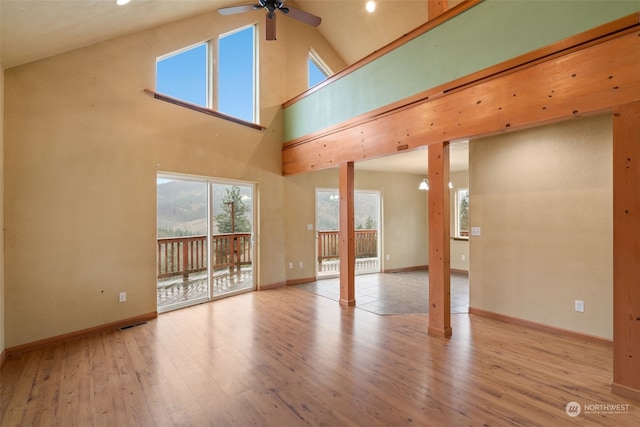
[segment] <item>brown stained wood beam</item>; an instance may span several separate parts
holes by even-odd
[[[156,99],[198,112],[216,117],[225,120],[248,127],[258,130],[264,130],[267,128],[256,123],[246,121],[237,117],[231,116],[209,108],[204,107],[185,101],[148,89],[144,89],[144,92],[150,95]]]
[[[347,306],[355,306],[355,242],[354,211],[354,162],[346,162],[339,165],[339,192],[340,202],[339,213],[340,221],[339,232],[340,288],[340,304]]]
[[[287,175],[325,169],[346,161],[365,160],[394,154],[400,145],[409,150],[444,140],[453,140],[486,135],[543,124],[597,112],[640,99],[640,73],[636,70],[640,59],[640,34],[637,30],[630,33],[516,70],[442,94],[434,98],[409,104],[349,126],[322,134],[298,143],[287,143],[283,149],[283,174]]]
[[[613,371],[612,392],[640,401],[640,101],[615,107],[613,121],[613,305],[614,318],[613,327]]]
[[[428,20],[430,21],[434,19],[446,11],[448,7],[448,0],[428,0]]]
[[[449,142],[440,142],[429,146],[428,155],[428,168],[429,190],[428,198],[429,220],[429,318],[428,333],[433,336],[450,337],[452,333],[450,314],[450,192],[448,185],[449,179]]]

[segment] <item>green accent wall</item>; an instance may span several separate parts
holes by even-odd
[[[497,64],[630,14],[640,11],[640,0],[487,0],[348,75],[307,96],[284,110],[284,140],[288,141],[323,129],[437,86]]]

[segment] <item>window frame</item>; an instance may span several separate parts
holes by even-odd
[[[259,57],[258,52],[259,40],[257,36],[258,32],[257,24],[254,23],[240,27],[217,36],[217,43],[215,47],[215,64],[216,64],[214,76],[215,86],[215,93],[212,94],[215,109],[223,114],[230,115],[224,112],[219,109],[220,77],[219,67],[220,61],[220,40],[226,37],[239,33],[248,29],[252,29],[252,51],[251,55],[252,59],[252,117],[251,122],[255,123],[259,122],[259,95],[258,61]],[[247,119],[237,117],[243,120]]]
[[[470,193],[468,188],[457,188],[455,191],[455,215],[454,219],[455,225],[455,239],[468,240],[470,235],[469,224],[469,205]],[[461,198],[461,192],[466,194],[465,198],[467,201],[467,205],[466,209],[467,213],[467,230],[461,230],[461,208],[460,206],[462,201]]]
[[[309,65],[309,62],[313,63],[317,68],[325,77],[325,79],[312,85],[310,79],[311,74],[311,70],[307,67],[307,78],[308,88],[313,87],[321,83],[333,75],[333,73],[327,65],[313,49],[310,49],[308,57],[307,65]]]
[[[213,38],[186,46],[163,55],[156,57],[155,80],[156,92],[146,91],[153,94],[156,99],[160,99],[187,108],[202,112],[235,122],[253,127],[263,128],[259,124],[259,72],[258,54],[259,42],[257,24],[253,23],[235,29],[219,35],[217,38]],[[219,42],[223,38],[249,29],[252,31],[251,44],[252,44],[251,59],[252,64],[251,75],[252,84],[251,91],[251,120],[220,111],[219,106],[220,86],[220,55]],[[206,83],[205,94],[206,106],[183,99],[176,95],[157,91],[159,79],[158,64],[162,61],[189,51],[204,45],[206,58],[205,63]]]
[[[192,104],[206,108],[212,108],[212,81],[211,74],[212,76],[211,57],[211,47],[210,40],[206,40],[182,48],[157,57],[155,70],[156,74],[155,79],[155,87],[158,88],[158,66],[161,61],[178,56],[201,46],[205,46],[205,75],[206,73],[205,82],[205,106],[178,98],[174,95],[163,92],[162,93]]]

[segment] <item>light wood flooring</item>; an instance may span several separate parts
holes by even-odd
[[[452,315],[453,336],[450,340],[427,336],[427,315],[403,315],[383,316],[357,308],[340,306],[337,302],[294,287],[244,294],[161,315],[158,319],[137,327],[82,338],[27,353],[6,361],[0,371],[0,425],[5,426],[378,426],[640,426],[640,408],[638,404],[610,393],[612,351],[609,345],[558,336],[467,314]],[[581,405],[582,413],[573,419],[564,408],[573,400]],[[622,405],[628,409],[616,415],[592,405]]]

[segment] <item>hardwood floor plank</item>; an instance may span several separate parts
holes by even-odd
[[[331,300],[294,287],[245,294],[165,314],[141,326],[121,331],[105,332],[22,354],[5,362],[0,371],[0,426],[38,425],[101,426],[373,426],[496,426],[515,425],[538,426],[640,426],[640,404],[610,393],[612,373],[612,346],[527,328],[484,317],[465,314],[451,315],[456,333],[450,340],[427,335],[428,315],[403,315],[383,316],[355,307],[344,307]],[[564,410],[571,400],[580,403],[583,413],[572,419]],[[606,404],[630,405],[620,414],[593,409]]]

